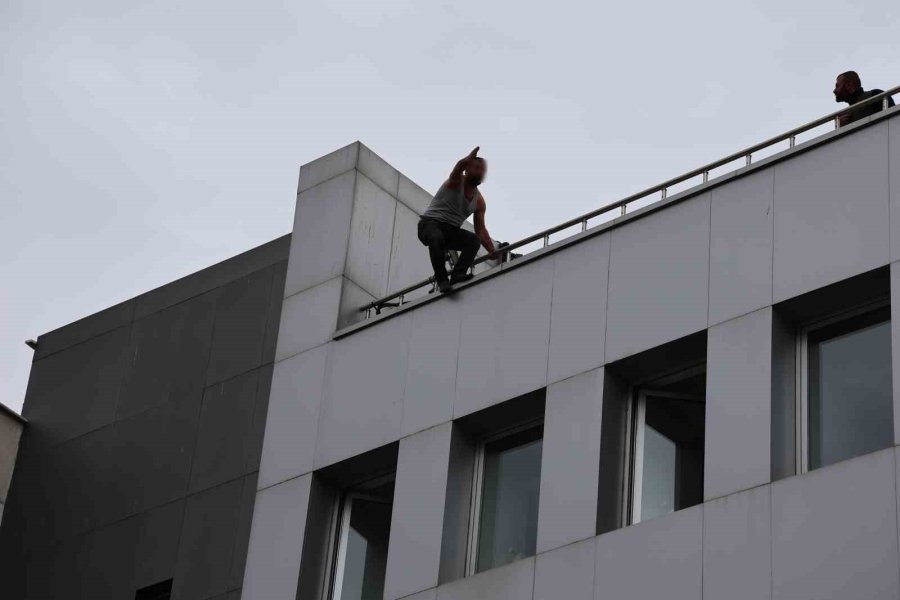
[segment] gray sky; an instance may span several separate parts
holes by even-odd
[[[0,401],[20,411],[32,354],[23,341],[284,234],[291,228],[298,166],[358,138],[425,188],[434,191],[455,161],[479,144],[492,170],[483,190],[489,205],[487,223],[495,239],[515,240],[836,109],[831,93],[835,73],[857,68],[867,88],[900,84],[897,66],[900,13],[896,0],[759,2],[661,1],[600,3],[566,0],[544,3],[515,1],[449,2],[403,0],[331,1],[253,1],[4,0],[0,10]]]

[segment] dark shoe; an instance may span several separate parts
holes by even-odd
[[[442,293],[447,293],[451,291],[452,287],[450,281],[444,280],[438,282],[437,286],[439,291]]]
[[[470,273],[466,273],[464,274],[452,274],[450,278],[450,284],[454,285],[467,282],[473,279],[474,275]]]

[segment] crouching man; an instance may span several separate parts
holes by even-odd
[[[493,242],[485,226],[486,203],[478,188],[485,178],[487,170],[486,160],[476,155],[480,148],[476,147],[469,155],[457,162],[449,177],[440,187],[427,210],[423,214],[418,225],[418,238],[428,249],[438,288],[442,292],[449,292],[454,284],[467,281],[474,276],[468,272],[481,245],[492,255],[496,252]],[[447,249],[461,252],[459,258],[449,276],[445,264]],[[462,228],[463,222],[474,213],[474,234]]]

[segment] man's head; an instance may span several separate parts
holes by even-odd
[[[465,172],[465,181],[467,185],[476,186],[476,187],[482,183],[486,176],[487,172],[487,162],[481,157],[475,157],[467,164]]]
[[[853,100],[862,89],[860,77],[855,71],[848,71],[837,76],[834,91],[835,98],[836,102],[849,102]]]

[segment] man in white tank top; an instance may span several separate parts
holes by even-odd
[[[418,238],[428,249],[438,287],[442,293],[450,291],[453,284],[467,281],[474,276],[468,272],[481,245],[491,254],[495,253],[494,244],[485,226],[484,217],[486,210],[486,203],[478,188],[485,178],[487,171],[486,161],[477,155],[480,147],[476,147],[469,155],[457,162],[450,175],[435,195],[429,207],[422,216],[418,226]],[[449,277],[444,263],[447,249],[460,251],[460,257]],[[473,213],[475,234],[461,228],[464,221]]]

